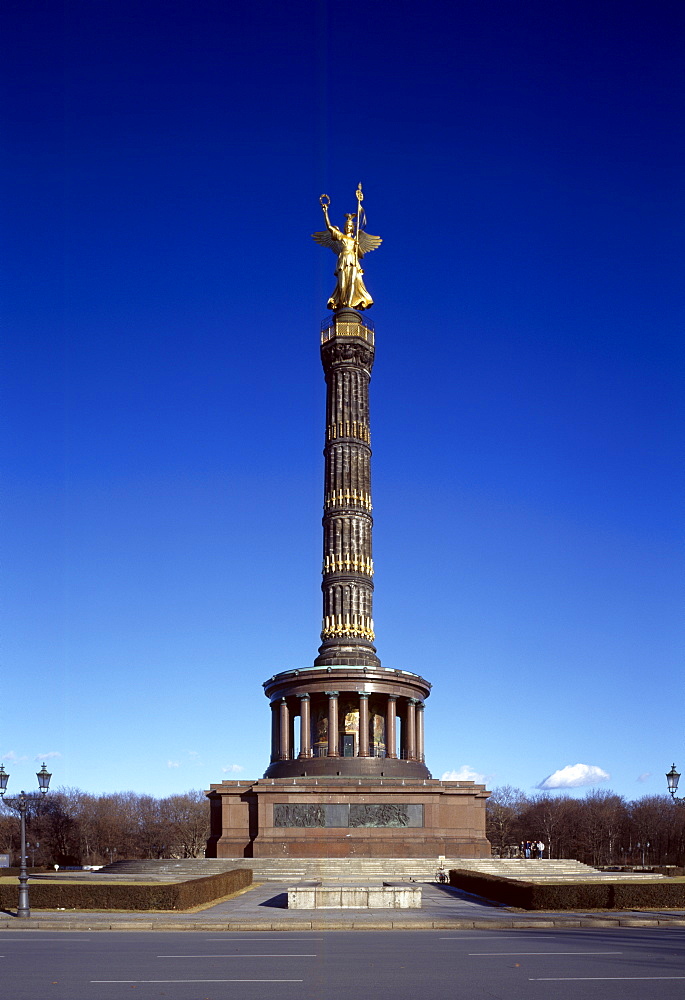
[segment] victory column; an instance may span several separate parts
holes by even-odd
[[[347,215],[342,230],[330,222],[328,195],[320,197],[326,229],[313,234],[313,240],[336,253],[336,286],[327,304],[332,314],[321,326],[321,356],[326,382],[326,407],[322,577],[323,611],[320,647],[312,665],[276,673],[262,685],[271,707],[271,759],[263,779],[256,781],[225,780],[210,787],[211,830],[206,857],[374,857],[378,858],[477,857],[490,855],[485,833],[485,788],[470,781],[434,781],[424,762],[424,703],[432,687],[420,674],[382,665],[376,651],[373,616],[373,573],[369,386],[375,350],[374,326],[364,315],[374,302],[364,283],[363,256],[380,246],[382,238],[366,234],[361,183],[356,190],[357,213]]]
[[[423,705],[431,687],[423,678],[407,671],[382,669],[374,644],[371,473],[369,386],[375,349],[373,324],[361,316],[374,302],[365,286],[361,258],[381,245],[382,239],[364,232],[363,191],[360,183],[356,192],[357,212],[347,214],[343,230],[330,223],[330,198],[324,194],[320,199],[326,229],[313,234],[314,241],[336,253],[336,285],[327,305],[334,315],[322,325],[321,356],[327,385],[325,450],[322,583],[323,599],[322,642],[312,668],[275,675],[264,686],[273,711],[273,745],[268,777],[302,774],[301,760],[310,760],[307,774],[384,775],[430,778],[424,763]],[[300,716],[300,745],[296,752],[292,716]]]

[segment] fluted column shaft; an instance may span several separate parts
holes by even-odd
[[[312,756],[311,739],[310,708],[310,699],[309,694],[304,694],[300,696],[300,747],[299,758],[308,758]]]
[[[425,759],[424,732],[424,711],[425,707],[424,703],[419,701],[416,706],[416,759],[423,763]]]
[[[271,704],[271,761],[273,762],[280,759],[280,703],[274,700]]]
[[[280,702],[280,716],[279,720],[280,734],[280,756],[281,760],[286,760],[290,758],[290,727],[289,708],[286,699],[282,698]]]
[[[366,692],[359,692],[359,734],[358,757],[369,757],[369,694]]]
[[[411,698],[407,700],[406,713],[406,727],[405,746],[406,758],[409,760],[414,760],[416,755],[416,743],[415,712],[416,700]]]
[[[326,692],[329,698],[328,707],[328,757],[339,757],[338,743],[339,741],[338,732],[338,692]]]
[[[390,695],[388,697],[386,711],[386,755],[391,758],[397,758],[396,745],[396,696]]]

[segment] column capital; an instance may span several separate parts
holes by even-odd
[[[370,696],[370,692],[362,691],[358,691],[357,693],[360,698],[367,698],[367,700]]]
[[[330,698],[336,697],[336,699],[339,695],[339,691],[326,691],[325,694]]]
[[[387,697],[388,701],[397,701],[397,700],[399,696],[394,694],[388,694]]]
[[[298,695],[301,701],[307,699],[305,700],[310,700],[310,695],[307,691]]]

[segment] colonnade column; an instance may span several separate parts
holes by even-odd
[[[286,760],[290,759],[290,727],[289,708],[286,699],[282,698],[280,702],[279,722],[280,724],[280,760]]]
[[[279,702],[273,701],[270,706],[271,708],[271,761],[273,762],[280,759],[280,738],[279,713],[280,711]]]
[[[369,757],[369,692],[358,692],[359,696],[359,734],[358,757]]]
[[[397,696],[393,695],[388,695],[386,714],[386,756],[390,758],[397,758],[396,745],[396,704]]]
[[[312,756],[311,739],[310,710],[310,697],[308,693],[300,695],[300,747],[299,758],[308,758]]]
[[[415,760],[416,756],[416,712],[415,714],[416,698],[407,698],[406,721],[406,729],[405,748],[407,760]]]
[[[416,706],[416,756],[418,761],[424,762],[425,758],[424,737],[424,712],[425,706],[423,702],[419,701]]]
[[[328,757],[339,757],[338,742],[338,691],[330,691],[326,693],[329,699],[328,708]]]

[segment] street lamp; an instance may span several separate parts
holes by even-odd
[[[666,775],[668,790],[674,799],[678,789],[678,785],[681,775],[676,771],[675,764],[673,764],[671,770]]]
[[[642,864],[642,868],[646,867],[645,866],[645,854],[649,849],[651,845],[649,841],[640,843],[639,841],[636,845],[639,851],[641,848]]]
[[[26,848],[26,812],[28,803],[36,798],[29,796],[22,790],[18,799],[11,801],[11,805],[19,810],[21,819],[21,852],[19,882],[19,896],[17,914],[18,918],[30,918]],[[40,791],[43,796],[47,793],[52,775],[48,772],[44,762],[41,769],[37,774]],[[4,765],[0,765],[0,796],[4,796],[8,782],[9,776],[4,769]]]

